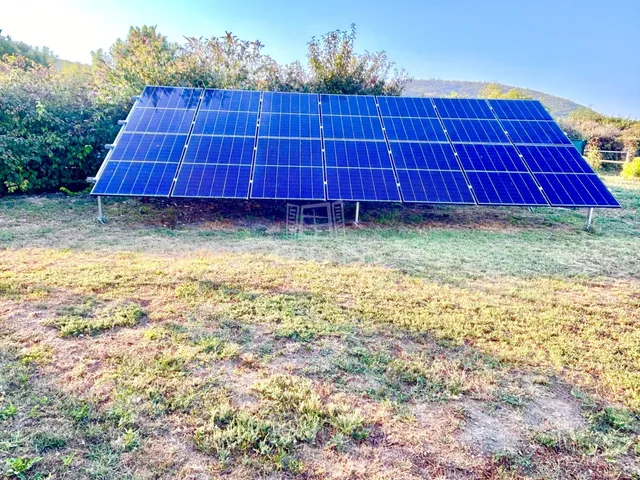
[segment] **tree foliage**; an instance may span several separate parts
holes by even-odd
[[[394,95],[400,95],[409,78],[405,71],[396,69],[394,63],[389,61],[385,51],[373,53],[366,51],[362,54],[355,53],[356,30],[355,25],[351,25],[351,31],[334,30],[318,38],[314,37],[308,44],[308,56],[310,71],[310,81],[312,85],[312,90],[325,93],[344,94]]]
[[[625,151],[630,152],[630,156],[635,156],[640,150],[640,121],[625,118],[605,116],[588,108],[582,108],[572,112],[567,118],[559,120],[562,128],[569,134],[570,138],[588,140],[591,149],[600,150]]]
[[[489,83],[481,89],[479,93],[479,98],[496,99],[521,99],[530,100],[533,98],[528,95],[520,89],[514,88],[504,91],[500,85],[496,83]]]
[[[86,78],[58,70],[54,67],[34,64],[24,57],[10,56],[0,62],[0,194],[18,191],[47,191],[56,190],[63,186],[74,189],[87,187],[82,181],[86,176],[95,174],[102,158],[102,146],[113,138],[118,130],[112,118],[118,113],[97,103],[94,92]]]
[[[34,47],[23,42],[11,40],[11,37],[2,35],[2,30],[0,30],[0,59],[4,56],[9,56],[22,57],[40,65],[47,66],[51,64],[57,60],[57,58],[49,48],[45,47],[42,48]]]
[[[101,50],[93,53],[93,69],[95,82],[102,99],[124,104],[128,103],[131,97],[140,93],[146,85],[169,85],[176,84],[176,61],[178,46],[169,42],[166,37],[157,32],[156,27],[131,27],[125,40],[117,39],[107,54]]]

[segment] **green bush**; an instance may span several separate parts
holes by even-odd
[[[124,112],[113,106],[99,104],[91,85],[90,73],[81,69],[60,71],[53,66],[38,65],[23,57],[5,56],[0,62],[0,195],[18,191],[29,192],[58,191],[63,187],[73,190],[86,188],[85,178],[96,173],[104,156],[104,143],[110,143],[117,133],[117,118],[122,118]]]
[[[635,178],[636,179],[640,179],[640,157],[636,157],[634,160],[624,165],[621,174],[622,176],[629,179]]]

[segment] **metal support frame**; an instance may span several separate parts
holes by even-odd
[[[359,224],[359,218],[360,202],[356,202],[356,207],[354,224],[357,225]]]
[[[587,231],[591,231],[593,226],[594,210],[594,208],[589,208],[587,217],[587,221],[585,226],[585,230]]]
[[[103,214],[102,200],[102,196],[97,196],[98,208],[98,214],[96,218],[101,223],[106,223],[106,219]]]
[[[295,235],[311,230],[315,233],[322,231],[336,232],[341,231],[344,233],[344,224],[343,201],[336,202],[326,202],[302,205],[288,203],[287,208],[286,227],[287,233]]]

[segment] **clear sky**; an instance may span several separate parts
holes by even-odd
[[[129,26],[154,25],[173,41],[181,41],[183,36],[218,36],[229,30],[244,40],[260,39],[266,46],[265,52],[281,62],[305,59],[307,40],[337,28],[347,29],[352,22],[358,27],[357,50],[386,50],[390,58],[416,78],[492,81],[539,90],[570,99],[608,114],[640,118],[640,0],[387,0],[328,0],[308,2],[301,0],[179,0],[111,0],[102,2],[82,0],[5,0],[0,12],[0,28],[5,34],[34,45],[47,45],[63,59],[89,62],[91,50],[109,47],[116,38],[126,36]]]

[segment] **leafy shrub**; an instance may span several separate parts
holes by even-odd
[[[626,163],[623,167],[621,174],[624,177],[630,179],[640,179],[640,157],[636,157],[633,161]]]
[[[0,149],[0,195],[17,191],[29,192],[58,191],[62,186],[71,190],[86,188],[85,178],[96,173],[103,156],[103,145],[114,139],[118,127],[115,118],[121,118],[123,112],[117,108],[99,104],[92,90],[89,73],[80,69],[59,72],[54,66],[44,66],[36,64],[23,57],[4,57],[0,64]]]

